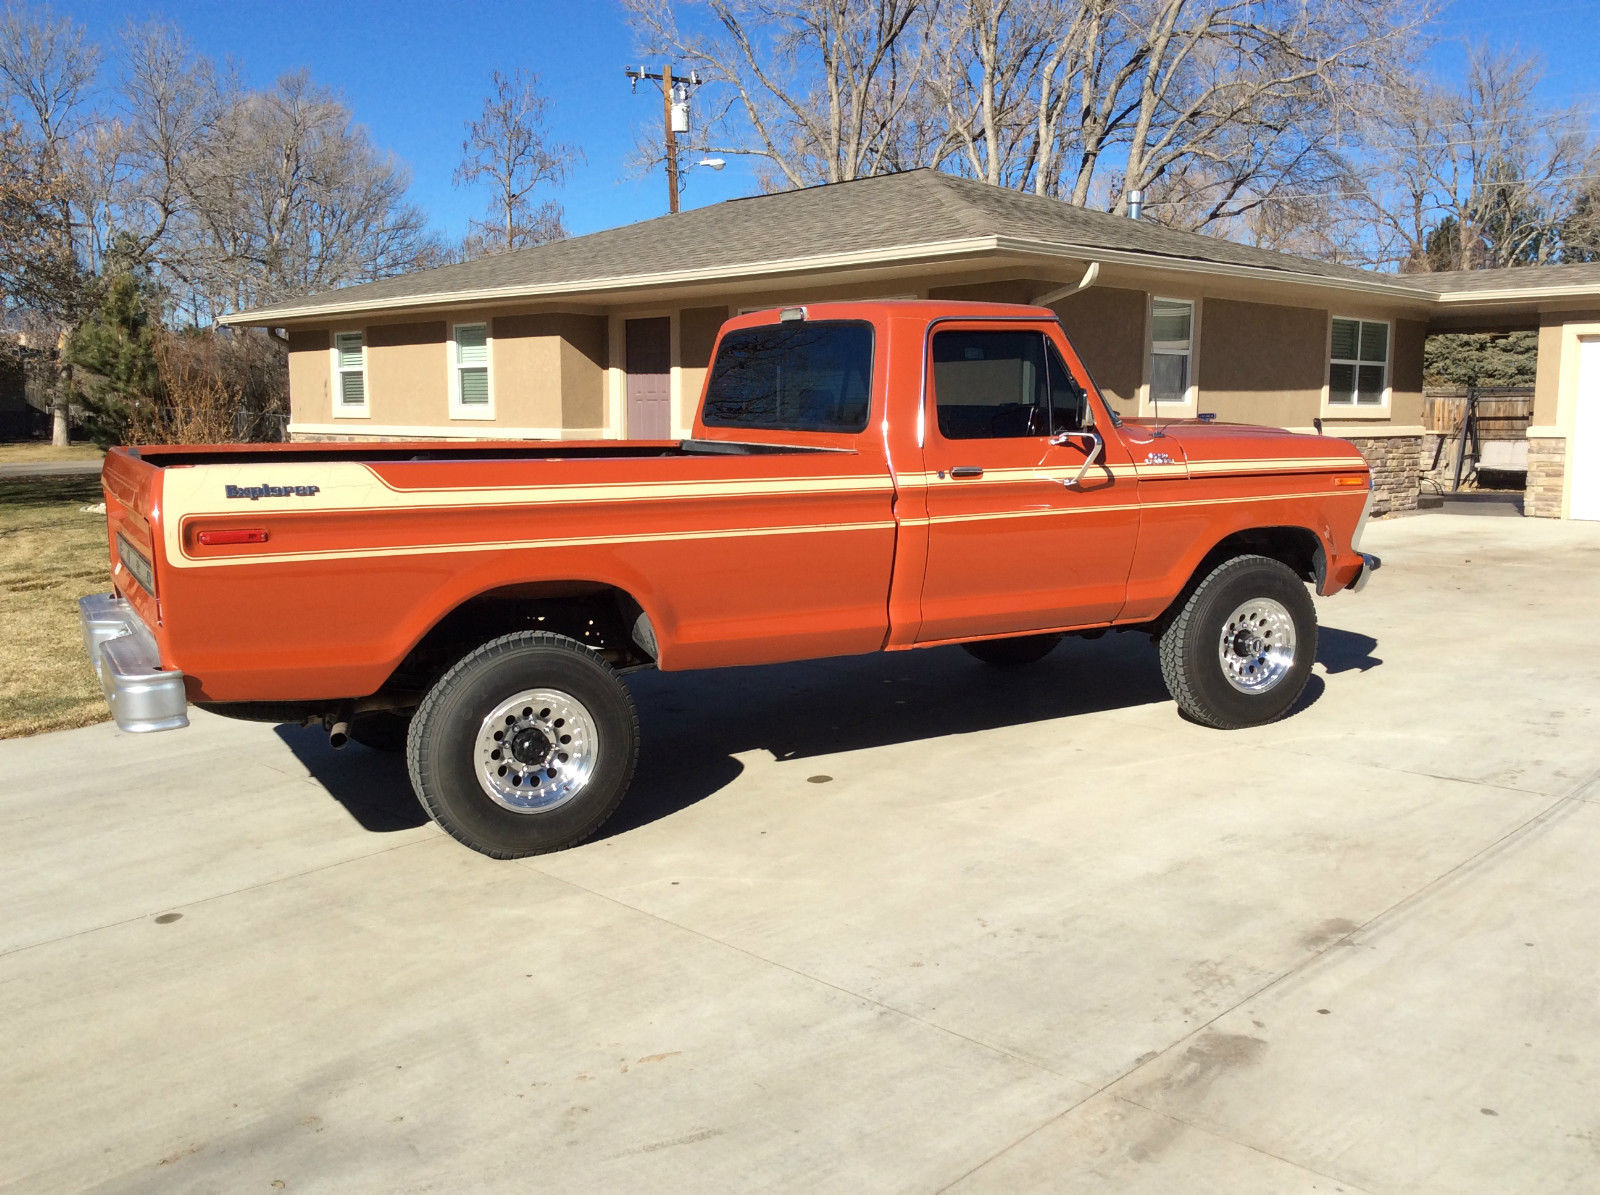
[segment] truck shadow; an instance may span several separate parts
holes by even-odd
[[[1009,671],[982,665],[957,647],[690,673],[637,672],[627,678],[642,722],[640,759],[631,791],[600,837],[619,835],[676,813],[724,789],[744,771],[738,756],[757,750],[779,760],[796,760],[1169,701],[1153,647],[1142,634],[1111,634],[1095,641],[1067,640],[1041,663]],[[306,768],[364,829],[380,833],[415,827],[428,820],[412,794],[403,758],[353,744],[341,752],[330,748],[321,729],[284,725],[276,733]],[[1371,637],[1326,627],[1320,632],[1318,660],[1329,673],[1379,666]],[[1314,673],[1296,712],[1316,702],[1325,686]]]

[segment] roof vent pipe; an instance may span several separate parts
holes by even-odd
[[[1127,192],[1127,214],[1130,219],[1137,220],[1141,218],[1144,199],[1144,189],[1136,188]]]

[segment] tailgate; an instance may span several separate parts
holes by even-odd
[[[159,601],[163,567],[159,537],[161,470],[136,455],[137,451],[118,447],[107,452],[102,475],[113,586],[118,595],[126,599],[159,640],[160,614]]]

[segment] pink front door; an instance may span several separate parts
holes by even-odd
[[[670,383],[670,318],[629,319],[625,323],[625,366],[627,381],[626,434],[628,438],[657,440],[671,438]]]

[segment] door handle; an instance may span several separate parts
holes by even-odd
[[[950,475],[952,479],[969,479],[983,477],[983,467],[967,466],[955,467],[950,469]]]

